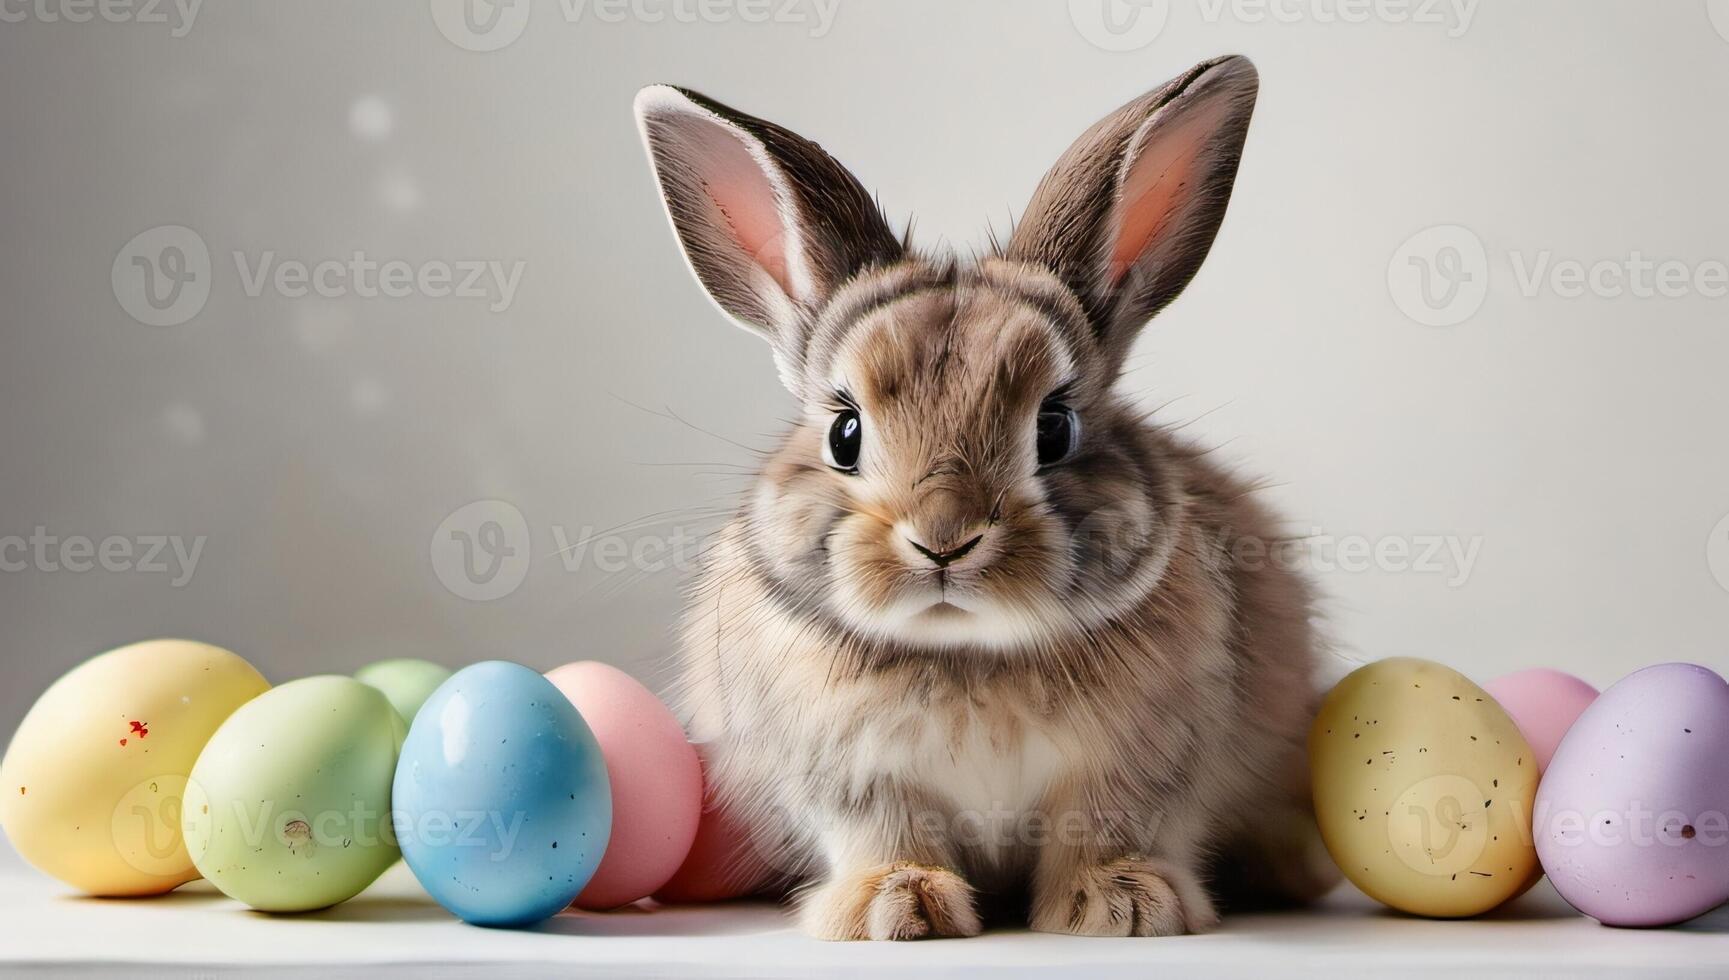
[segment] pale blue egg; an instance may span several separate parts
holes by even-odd
[[[401,752],[393,786],[394,821],[403,856],[422,885],[443,906],[468,923],[491,926],[522,926],[540,921],[566,908],[589,880],[605,852],[611,824],[611,797],[604,761],[593,734],[567,698],[538,672],[516,664],[492,660],[462,669],[437,688],[416,715]]]

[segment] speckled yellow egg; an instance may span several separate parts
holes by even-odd
[[[89,659],[52,684],[24,718],[0,764],[0,821],[12,845],[35,867],[87,893],[106,897],[160,894],[198,877],[180,832],[182,796],[191,768],[210,737],[231,713],[270,686],[258,671],[237,655],[206,643],[163,639],[129,645]]]
[[[1513,722],[1490,696],[1461,674],[1443,665],[1419,659],[1394,658],[1367,665],[1348,675],[1327,695],[1308,741],[1316,813],[1327,848],[1346,876],[1367,894],[1393,908],[1428,917],[1463,917],[1485,912],[1524,892],[1540,875],[1530,826],[1539,775],[1533,752]]]

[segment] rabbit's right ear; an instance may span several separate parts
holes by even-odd
[[[773,124],[736,111],[693,92],[657,84],[641,90],[634,101],[637,119],[670,220],[691,268],[714,302],[736,322],[770,340],[785,383],[793,386],[812,317],[836,288],[864,268],[898,259],[904,251],[876,205],[854,176],[815,144]]]
[[[1045,265],[1075,291],[1113,362],[1119,365],[1140,328],[1179,293],[1199,269],[1224,218],[1258,91],[1257,71],[1245,57],[1233,56],[1210,60],[1101,119],[1070,147],[1041,181],[1005,252],[1008,258]]]

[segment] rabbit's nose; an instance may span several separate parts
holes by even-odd
[[[908,543],[923,556],[929,560],[938,568],[945,568],[954,562],[959,560],[971,551],[982,539],[984,535],[980,534],[949,550],[939,552],[931,549],[909,537]]]
[[[987,530],[978,505],[979,495],[964,487],[956,487],[952,478],[936,478],[918,501],[915,512],[901,523],[899,530],[909,545],[921,556],[939,568],[945,568],[963,558],[979,544]]]

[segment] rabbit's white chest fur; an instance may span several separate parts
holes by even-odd
[[[692,736],[707,743],[711,777],[734,805],[776,840],[764,845],[787,852],[775,862],[844,864],[858,835],[834,832],[843,826],[903,824],[963,845],[971,862],[1012,873],[1046,826],[1062,817],[1052,793],[1075,773],[1100,762],[1097,726],[1078,727],[1075,713],[1056,710],[1053,692],[1008,675],[971,677],[927,664],[850,677],[837,676],[822,649],[833,640],[775,618],[714,615],[718,608],[697,606],[688,625],[697,634],[721,632],[721,646],[687,662],[684,690]]]
[[[845,753],[854,793],[885,781],[916,788],[929,806],[922,819],[943,821],[962,836],[971,833],[983,855],[992,858],[1019,837],[1019,822],[1036,809],[1060,772],[1064,755],[1057,744],[1064,736],[1030,724],[1018,713],[995,713],[952,704],[926,705],[885,705],[880,716],[867,722]]]

